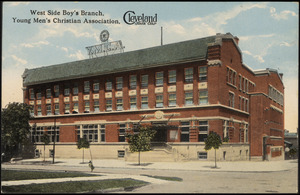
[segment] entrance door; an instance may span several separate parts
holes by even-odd
[[[152,141],[153,142],[167,142],[167,128],[166,123],[153,123],[152,129],[156,130],[156,133]]]

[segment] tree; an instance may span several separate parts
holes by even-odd
[[[138,126],[137,130],[136,128],[136,133],[130,134],[126,134],[126,136],[128,139],[129,148],[131,152],[139,152],[138,161],[139,166],[140,164],[140,152],[147,151],[151,150],[151,141],[153,138],[156,132],[155,130],[152,130],[148,127],[144,127]]]
[[[83,162],[81,163],[84,163],[84,150],[85,148],[89,148],[90,147],[90,143],[84,138],[79,138],[78,142],[77,143],[77,148],[79,149],[83,148]]]
[[[208,136],[206,140],[205,141],[205,148],[203,149],[207,150],[211,150],[209,149],[214,148],[215,150],[215,167],[213,168],[217,168],[216,161],[216,150],[222,145],[222,141],[220,136],[216,133],[212,131],[210,131]]]
[[[31,119],[30,110],[32,110],[32,107],[24,103],[12,102],[14,103],[9,103],[6,107],[2,109],[1,114],[1,149],[6,153],[4,154],[10,158],[16,155],[21,155],[21,149],[24,144],[28,143],[29,138],[30,130],[29,120]]]
[[[45,160],[45,145],[48,145],[50,142],[50,138],[46,132],[44,132],[43,137],[42,135],[41,140],[44,144],[44,162]]]

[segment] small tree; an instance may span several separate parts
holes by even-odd
[[[84,138],[79,138],[78,142],[77,143],[77,148],[79,149],[83,148],[83,162],[81,163],[84,163],[84,150],[85,148],[89,148],[90,147],[90,143]]]
[[[136,129],[137,133],[129,134],[125,135],[128,139],[129,148],[131,152],[139,152],[138,161],[139,166],[140,164],[140,152],[143,151],[147,151],[151,150],[151,141],[153,138],[156,132],[155,130],[152,130],[148,127],[142,127],[140,126]]]
[[[217,168],[216,161],[216,150],[222,145],[222,141],[220,136],[216,133],[212,131],[210,131],[208,136],[206,140],[205,141],[205,150],[211,150],[209,149],[214,148],[215,150],[215,167],[213,168]]]
[[[48,145],[50,142],[50,138],[46,132],[44,132],[43,137],[42,135],[41,140],[44,144],[44,162],[45,160],[45,145]]]

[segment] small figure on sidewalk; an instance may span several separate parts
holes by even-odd
[[[93,165],[92,161],[89,161],[89,166],[91,170],[91,173],[93,171],[95,167]]]

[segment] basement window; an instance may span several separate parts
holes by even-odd
[[[204,160],[205,159],[206,161],[207,157],[207,152],[198,152],[198,159],[200,160]]]

